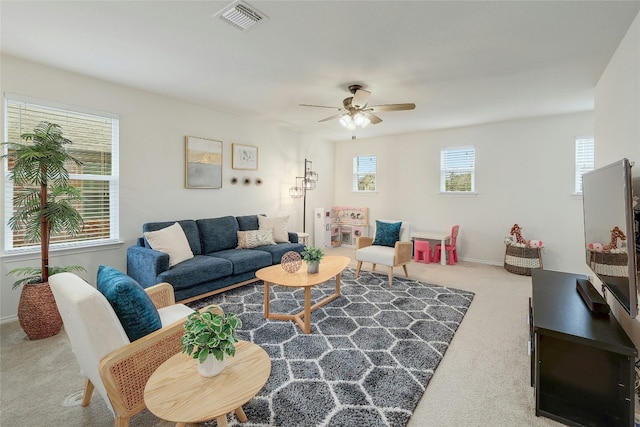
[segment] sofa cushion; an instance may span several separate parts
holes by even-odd
[[[245,216],[240,216],[236,217],[239,227],[239,231],[259,230],[258,216],[256,215],[249,215]]]
[[[272,258],[272,264],[277,264],[281,263],[282,256],[287,252],[292,251],[299,253],[303,251],[305,246],[303,244],[295,243],[278,243],[274,245],[264,246],[258,247],[252,250],[258,250],[267,252],[271,254]]]
[[[267,217],[262,215],[258,215],[259,229],[261,230],[268,229],[272,229],[274,237],[275,242],[280,243],[280,242],[287,243],[289,242],[288,236],[287,225],[289,216],[279,217]]]
[[[272,265],[272,257],[270,253],[256,249],[249,250],[239,249],[230,249],[209,254],[213,257],[224,259],[230,261],[233,265],[233,274],[236,275],[257,270],[264,267]]]
[[[169,266],[175,265],[183,261],[193,258],[193,254],[190,248],[189,243],[181,226],[177,222],[170,226],[156,231],[145,232],[144,235],[152,249],[169,254]]]
[[[266,245],[274,245],[276,244],[273,238],[273,234],[272,230],[252,230],[248,231],[237,231],[238,241],[238,249],[247,249],[265,246]]]
[[[225,277],[233,274],[233,267],[232,263],[224,259],[201,255],[199,255],[185,262],[177,265],[170,269],[159,274],[157,279],[158,283],[163,282],[168,282],[176,289],[188,288],[188,287]]]
[[[112,267],[100,265],[97,274],[97,288],[106,298],[112,306],[122,325],[130,341],[134,341],[162,327],[160,316],[151,299],[141,286],[132,278]]]
[[[231,216],[203,219],[196,220],[200,235],[202,246],[202,254],[208,255],[214,252],[230,249],[235,249],[237,246],[237,231],[239,231],[238,223],[235,217]]]
[[[155,231],[171,226],[176,222],[178,222],[183,229],[189,243],[193,255],[202,255],[200,236],[198,228],[194,220],[180,220],[177,221],[152,222],[143,224],[142,229],[143,233]],[[145,247],[151,247],[149,243],[145,240]]]
[[[400,229],[403,222],[398,222],[394,223],[386,222],[376,220],[376,224],[375,237],[372,245],[386,246],[390,247],[394,247],[396,242],[400,240]]]

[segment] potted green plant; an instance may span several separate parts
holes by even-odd
[[[302,258],[307,264],[307,272],[313,274],[318,273],[319,269],[319,264],[324,255],[323,249],[316,247],[312,247],[306,246],[301,253]]]
[[[198,370],[201,375],[207,377],[215,376],[223,370],[226,356],[234,357],[235,353],[235,344],[238,340],[236,334],[237,329],[243,326],[241,320],[232,313],[224,313],[220,307],[212,306],[203,311],[197,311],[189,315],[184,326],[185,332],[181,338],[182,352],[191,356],[198,361]]]
[[[13,284],[14,289],[23,285],[18,310],[20,324],[30,339],[42,339],[57,334],[62,326],[62,321],[48,283],[49,275],[64,271],[74,271],[85,270],[80,266],[53,267],[49,263],[49,248],[52,235],[61,234],[76,235],[82,228],[84,223],[74,204],[81,200],[79,190],[69,184],[69,174],[65,166],[69,162],[80,166],[82,163],[67,152],[64,146],[73,142],[65,138],[59,125],[41,121],[31,132],[20,135],[25,143],[6,142],[1,145],[7,145],[8,151],[1,158],[7,158],[9,163],[9,178],[14,184],[14,194],[13,198],[14,214],[8,221],[8,225],[14,232],[19,231],[23,233],[25,241],[40,242],[40,268],[26,267],[12,269],[9,274],[24,276]]]

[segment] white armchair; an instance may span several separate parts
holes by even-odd
[[[388,266],[388,274],[389,284],[391,287],[393,280],[393,271],[394,267],[402,266],[405,274],[408,278],[407,264],[412,260],[412,243],[410,239],[411,226],[408,222],[402,221],[400,232],[400,240],[396,242],[394,247],[387,246],[373,245],[374,237],[359,237],[356,242],[356,259],[357,263],[356,272],[358,278],[363,262],[368,262],[372,263],[372,270],[374,272],[377,264]],[[378,220],[382,222],[401,222],[390,220]]]
[[[145,289],[158,310],[162,324],[162,328],[131,343],[121,323],[107,299],[95,288],[73,273],[60,273],[49,277],[49,282],[52,290],[74,353],[86,380],[82,406],[89,405],[94,386],[115,416],[115,427],[128,427],[130,417],[146,408],[143,397],[144,388],[149,377],[161,363],[181,351],[180,338],[184,332],[183,327],[186,315],[194,311],[183,304],[175,304],[173,287],[165,282]]]

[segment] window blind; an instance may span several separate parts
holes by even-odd
[[[368,191],[376,191],[376,180],[377,158],[375,155],[369,155],[365,156],[358,156],[353,158],[353,191],[365,192]]]
[[[441,149],[441,161],[440,168],[441,172],[440,187],[441,192],[475,192],[475,147],[460,147],[458,148]]]
[[[22,133],[31,132],[38,123],[45,121],[60,125],[64,136],[73,142],[65,147],[67,152],[81,161],[81,167],[69,162],[67,166],[70,178],[70,184],[79,189],[81,193],[81,199],[76,206],[84,221],[84,229],[75,236],[63,235],[51,235],[52,248],[115,241],[119,240],[118,207],[118,149],[119,121],[117,115],[109,113],[98,113],[90,111],[73,111],[82,109],[75,107],[67,108],[45,101],[34,100],[18,96],[6,95],[5,100],[5,141],[24,143],[21,137]],[[14,212],[13,200],[16,192],[20,190],[7,178],[12,166],[6,160],[4,164],[5,182],[4,194],[5,200],[5,251],[20,250],[28,250],[35,247],[36,243],[26,240],[24,230],[12,231],[7,224],[8,218],[12,217]]]
[[[595,165],[595,154],[594,137],[580,137],[575,139],[575,175],[574,184],[575,182],[574,190],[576,194],[582,194],[582,175],[594,169]]]

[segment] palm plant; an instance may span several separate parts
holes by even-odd
[[[66,152],[63,146],[73,142],[63,136],[61,126],[47,122],[41,122],[31,132],[20,135],[25,143],[6,142],[2,144],[8,146],[8,153],[0,156],[0,158],[8,158],[13,167],[8,178],[13,181],[16,187],[13,200],[15,211],[7,223],[13,231],[24,230],[26,241],[40,242],[41,256],[41,268],[15,268],[8,273],[24,277],[13,284],[14,288],[24,284],[47,283],[49,275],[62,271],[72,271],[85,270],[80,266],[54,267],[49,266],[49,248],[52,235],[64,233],[74,236],[82,229],[84,224],[81,215],[73,205],[81,199],[80,191],[69,184],[69,174],[65,166],[68,161],[80,166],[81,162]]]

